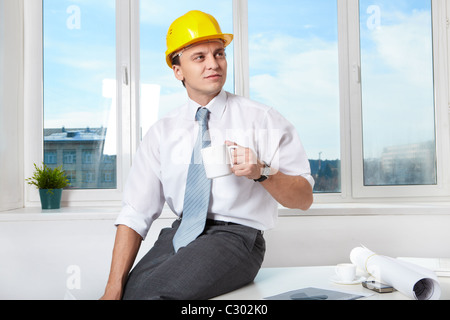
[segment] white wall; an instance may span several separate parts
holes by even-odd
[[[450,216],[429,214],[425,215],[397,215],[323,216],[281,217],[277,228],[266,233],[267,249],[267,258],[264,266],[278,267],[307,265],[311,266],[324,265],[332,265],[343,262],[349,262],[349,254],[353,248],[362,244],[377,253],[394,257],[404,256],[413,257],[442,258],[450,258]]]
[[[23,220],[13,218],[1,221],[2,217],[16,214],[5,213],[0,215],[0,300],[13,299],[17,300],[36,299],[49,299],[53,300],[72,299],[98,299],[103,293],[109,272],[115,233],[114,219],[115,215],[104,218],[91,219],[53,218],[46,219],[47,213],[40,217]],[[169,219],[160,219],[155,223],[151,233],[143,244],[136,260],[137,261],[149,250],[159,234],[160,229],[170,225],[173,220]]]
[[[115,231],[113,224],[115,213],[103,218],[88,219],[54,218],[42,214],[34,219],[21,220],[13,218],[1,220],[5,214],[0,214],[0,221],[0,299],[97,299],[102,295],[109,271]],[[280,217],[277,228],[265,233],[267,252],[263,267],[277,267],[331,265],[349,261],[349,254],[352,248],[363,244],[377,253],[395,257],[400,256],[450,258],[450,215],[416,215],[306,216]],[[159,219],[155,223],[148,237],[142,246],[138,256],[138,260],[149,250],[162,228],[170,225],[173,219]]]
[[[0,178],[0,211],[15,208],[23,207],[23,89],[23,0],[0,0]]]

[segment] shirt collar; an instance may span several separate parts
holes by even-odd
[[[222,90],[215,98],[211,100],[209,104],[205,106],[210,112],[210,120],[220,120],[225,110],[227,99],[226,91]],[[188,113],[187,115],[189,120],[195,120],[195,116],[199,108],[203,107],[197,103],[189,98],[188,103]]]

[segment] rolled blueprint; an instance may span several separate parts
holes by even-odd
[[[441,294],[441,290],[437,277],[433,271],[404,261],[381,255],[379,255],[364,247],[355,247],[350,254],[350,260],[361,269],[380,282],[391,286],[408,297],[418,300],[438,300]]]

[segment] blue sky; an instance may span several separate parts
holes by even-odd
[[[44,115],[45,127],[58,127],[62,126],[71,127],[99,127],[107,123],[111,101],[102,96],[102,85],[103,79],[115,78],[115,23],[114,0],[102,0],[100,6],[90,1],[44,0]],[[72,5],[80,9],[79,16],[73,9]]]
[[[331,159],[340,158],[339,97],[337,30],[337,3],[329,0],[249,0],[250,82],[251,98],[274,107],[287,117],[297,128],[310,158],[315,159],[322,153],[322,158]],[[430,54],[430,38],[430,0],[361,0],[361,35],[363,58],[363,86],[366,123],[365,131],[366,145],[370,150],[367,156],[377,156],[387,143],[409,143],[403,132],[411,127],[392,124],[398,131],[380,132],[380,126],[370,125],[384,121],[387,126],[408,114],[409,124],[416,123],[417,132],[412,133],[413,139],[432,138],[434,128],[420,118],[432,119],[432,80]],[[115,78],[115,0],[44,0],[44,86],[45,127],[92,127],[107,126],[114,102],[104,80]],[[186,98],[185,91],[164,62],[165,36],[170,23],[179,16],[192,9],[198,9],[213,14],[220,23],[223,32],[232,32],[232,0],[163,1],[141,0],[141,83],[158,89],[150,95],[146,91],[144,108],[156,102],[155,110],[149,110],[152,121],[183,103]],[[366,11],[371,5],[380,9],[380,27],[370,31],[365,24],[372,15]],[[226,90],[233,91],[233,45],[228,48],[229,75]],[[390,96],[381,96],[376,93],[387,89],[382,86],[386,77],[394,83],[396,91],[387,91]],[[407,59],[400,59],[404,52],[416,53]],[[397,113],[389,114],[391,109],[402,104]],[[407,92],[408,99],[404,98],[403,92]]]
[[[395,145],[405,145],[433,141],[435,137],[434,115],[433,61],[431,7],[431,0],[415,0],[377,1],[361,0],[361,37],[362,55],[361,60],[362,78],[363,106],[365,158],[374,158],[378,156],[384,147]],[[372,29],[365,22],[371,17],[365,9],[370,6],[378,7],[381,17],[380,25]]]

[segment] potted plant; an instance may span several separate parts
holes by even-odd
[[[62,191],[64,187],[70,185],[69,181],[67,178],[64,170],[62,170],[62,166],[52,169],[43,163],[43,167],[39,167],[34,163],[35,170],[32,177],[27,179],[28,184],[36,186],[39,190],[40,197],[41,201],[41,205],[42,209],[59,209],[60,207]]]

